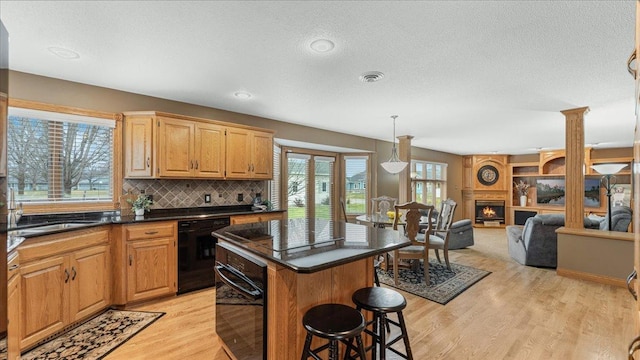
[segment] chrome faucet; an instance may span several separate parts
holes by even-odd
[[[16,207],[14,192],[13,188],[10,188],[8,205],[7,210],[8,208],[8,218],[9,228],[15,228],[21,217],[23,213],[22,202],[18,203],[18,206]]]

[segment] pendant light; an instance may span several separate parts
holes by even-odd
[[[395,140],[396,140],[395,131],[395,121],[398,116],[393,114],[391,117],[393,120],[393,144],[391,158],[386,162],[381,163],[381,166],[388,172],[392,174],[396,174],[404,170],[408,163],[400,160],[399,159],[397,152]]]

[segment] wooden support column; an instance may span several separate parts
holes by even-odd
[[[411,180],[410,176],[411,170],[411,140],[414,136],[406,135],[404,136],[398,136],[399,143],[398,150],[398,156],[400,160],[409,163],[409,164],[404,170],[399,173],[399,191],[398,202],[401,204],[406,202],[411,201],[412,197]]]
[[[566,120],[565,141],[566,154],[565,169],[565,227],[573,229],[584,229],[584,171],[585,161],[584,142],[584,116],[589,110],[588,106],[579,108],[561,111],[565,116]]]

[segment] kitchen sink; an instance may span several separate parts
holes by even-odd
[[[28,228],[13,230],[9,231],[9,236],[18,236],[31,235],[48,232],[63,230],[78,227],[89,225],[91,223],[82,223],[70,222],[68,223],[62,223],[46,225]]]

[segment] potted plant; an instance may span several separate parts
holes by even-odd
[[[127,201],[132,205],[132,209],[135,213],[136,216],[140,216],[144,215],[145,210],[148,211],[152,202],[146,195],[141,194],[134,200],[128,199]]]

